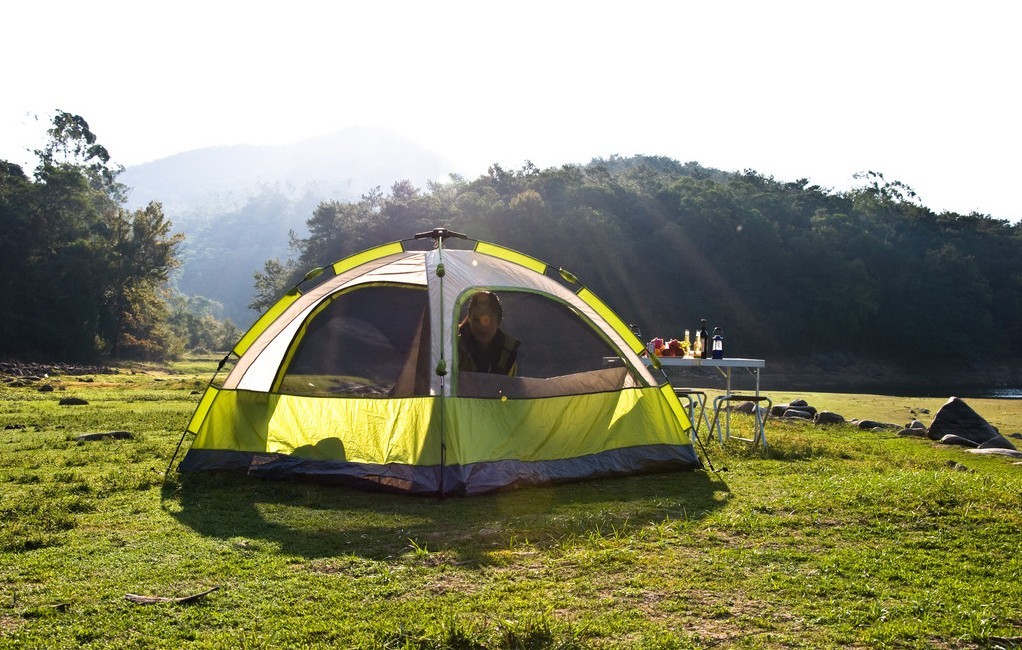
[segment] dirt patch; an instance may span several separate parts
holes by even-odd
[[[477,592],[479,589],[478,581],[471,579],[467,576],[452,573],[438,575],[428,580],[422,587],[427,592],[436,596],[441,596],[452,593],[462,595],[469,595]]]
[[[0,636],[10,632],[12,632],[24,625],[24,619],[19,617],[4,616],[0,616]]]
[[[806,629],[806,621],[780,609],[773,604],[741,598],[741,594],[730,592],[726,594],[701,590],[690,590],[683,593],[683,599],[693,616],[679,619],[680,626],[686,633],[696,635],[710,645],[722,644],[729,645],[741,638],[770,635],[783,639],[797,638],[801,630]]]

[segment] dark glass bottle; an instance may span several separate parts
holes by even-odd
[[[700,340],[701,358],[706,359],[709,355],[709,345],[708,334],[706,328],[706,319],[700,319],[700,329],[698,336]]]

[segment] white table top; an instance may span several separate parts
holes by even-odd
[[[676,357],[659,357],[662,366],[711,367],[730,367],[761,368],[765,367],[765,360],[761,359],[737,358],[711,359]],[[651,363],[648,357],[642,357],[646,363]]]

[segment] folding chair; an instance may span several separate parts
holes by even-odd
[[[706,393],[702,390],[687,388],[673,388],[675,395],[681,400],[686,400],[689,418],[693,428],[693,434],[697,439],[701,422],[706,424],[708,428],[710,424],[705,408],[706,402]],[[695,406],[697,402],[699,406],[699,412],[697,417]]]
[[[714,410],[713,420],[710,425],[711,433],[716,428],[719,439],[724,440],[723,428],[727,430],[726,439],[733,438],[753,443],[759,443],[766,447],[768,446],[765,436],[765,423],[772,407],[772,400],[764,395],[727,394],[715,398],[713,406]],[[730,405],[732,401],[749,402],[754,403],[753,415],[755,419],[754,426],[753,438],[742,438],[735,436],[731,436],[730,427]],[[719,424],[719,417],[722,410],[725,411],[725,423],[723,427]],[[760,402],[766,402],[767,406],[764,412],[760,407]]]

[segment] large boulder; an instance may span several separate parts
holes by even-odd
[[[978,446],[976,442],[967,438],[953,434],[946,434],[939,441],[941,444],[975,448]]]
[[[750,401],[746,401],[738,404],[733,407],[733,411],[739,413],[750,415],[754,413],[756,408],[756,404]]]
[[[892,423],[888,423],[872,420],[859,420],[857,421],[853,420],[853,423],[861,430],[879,431],[886,430],[902,430],[901,426]]]
[[[840,414],[828,411],[821,411],[816,413],[813,419],[817,425],[824,425],[843,424],[847,420]]]
[[[991,449],[995,448],[1012,450],[1016,449],[1014,445],[1003,436],[998,435],[978,445],[978,449]]]
[[[789,418],[796,418],[800,419],[811,420],[813,416],[810,412],[804,410],[789,408],[783,413],[782,417]]]
[[[796,399],[786,404],[774,404],[770,410],[770,415],[776,417],[786,417],[785,412],[789,410],[793,410],[808,413],[810,419],[815,415],[817,411],[816,407],[809,405],[805,399]],[[801,414],[793,417],[798,417],[805,418]]]
[[[962,400],[956,397],[951,397],[937,412],[928,430],[928,437],[932,440],[941,440],[950,435],[972,442],[976,447],[994,439],[999,439],[1010,445],[1008,441],[1000,436],[1000,432],[978,414]]]

